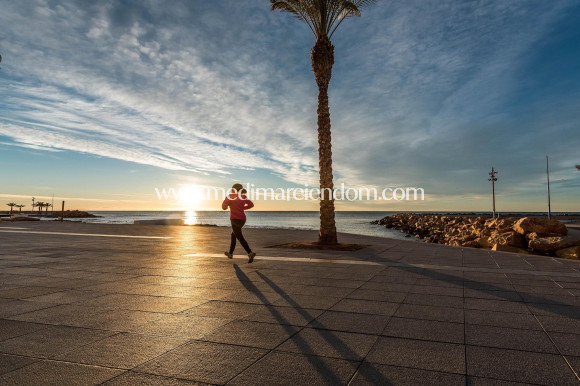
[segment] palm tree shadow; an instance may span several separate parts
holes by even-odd
[[[461,277],[427,268],[414,266],[409,264],[390,260],[376,254],[375,257],[381,260],[376,262],[383,264],[387,267],[392,267],[420,274],[430,279],[451,283],[462,282],[464,288],[475,290],[495,296],[511,302],[515,302],[510,293],[514,291],[521,297],[520,292],[515,289],[511,290],[489,283]],[[578,307],[545,298],[539,295],[534,294],[530,294],[529,300],[533,300],[533,302],[522,299],[519,303],[544,310],[546,312],[559,315],[567,318],[580,319],[580,310]]]
[[[241,270],[237,264],[234,264],[236,275],[239,280],[248,291],[254,294],[264,303],[268,310],[276,320],[291,336],[294,342],[312,365],[323,377],[326,383],[330,385],[337,385],[342,383],[334,371],[327,366],[322,357],[315,355],[312,347],[297,333],[299,331],[295,327],[291,326],[284,316],[280,314],[276,307],[266,305],[267,300],[264,294],[253,284],[248,276]],[[305,320],[310,321],[316,319],[309,312],[300,307],[289,295],[263,274],[258,271],[255,271],[273,290],[284,298]],[[321,331],[315,330],[342,355],[349,358],[358,357],[354,351],[330,330]],[[369,364],[365,368],[365,377],[367,376],[374,381],[379,381],[380,384],[387,386],[392,385],[373,365]]]

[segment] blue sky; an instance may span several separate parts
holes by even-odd
[[[287,14],[271,13],[267,0],[167,1],[79,1],[23,0],[1,3],[0,53],[3,57],[0,73],[0,205],[12,201],[28,204],[30,196],[64,199],[79,209],[175,209],[180,204],[157,201],[154,187],[178,187],[186,185],[227,186],[238,180],[266,187],[317,185],[316,88],[310,65],[311,31]],[[363,16],[343,23],[334,37],[335,63],[330,91],[335,178],[337,185],[386,187],[409,186],[425,188],[426,202],[378,202],[338,203],[338,210],[487,210],[490,205],[490,187],[486,177],[492,165],[498,169],[498,210],[545,211],[545,154],[550,154],[554,211],[580,211],[580,173],[573,167],[580,162],[580,5],[577,1],[528,1],[384,0],[363,11]],[[260,206],[264,209],[317,209],[316,203],[269,203]],[[216,203],[206,202],[199,207],[210,209]]]

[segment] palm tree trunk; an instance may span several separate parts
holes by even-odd
[[[319,243],[324,244],[337,244],[337,237],[335,221],[335,214],[334,201],[332,196],[333,186],[332,161],[331,138],[331,127],[328,96],[328,88],[332,73],[332,68],[334,61],[334,48],[327,36],[324,36],[317,39],[311,53],[311,58],[313,70],[319,90],[318,103],[318,131],[319,153],[320,185],[321,192],[320,209],[320,222]]]

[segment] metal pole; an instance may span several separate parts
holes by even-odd
[[[549,160],[547,155],[546,157],[546,164],[547,180],[547,184],[548,204],[548,219],[551,219],[551,205],[550,188],[549,169]]]
[[[493,218],[497,217],[496,216],[495,198],[495,182],[492,178],[492,187],[493,205]]]
[[[498,179],[494,176],[497,174],[497,171],[495,171],[493,165],[491,171],[489,174],[491,177],[487,180],[492,182],[492,196],[493,208],[492,217],[495,218],[496,216],[495,197],[495,183],[497,180]]]
[[[62,205],[61,216],[60,221],[63,222],[64,215],[65,201],[62,201]]]

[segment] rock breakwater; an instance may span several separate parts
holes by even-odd
[[[509,217],[496,219],[480,217],[456,216],[425,214],[409,214],[405,213],[385,217],[373,223],[387,228],[396,229],[422,239],[426,242],[457,246],[489,249],[493,250],[528,254],[530,253],[580,259],[580,238],[567,236],[568,232],[566,225],[557,220],[550,220],[533,217]]]

